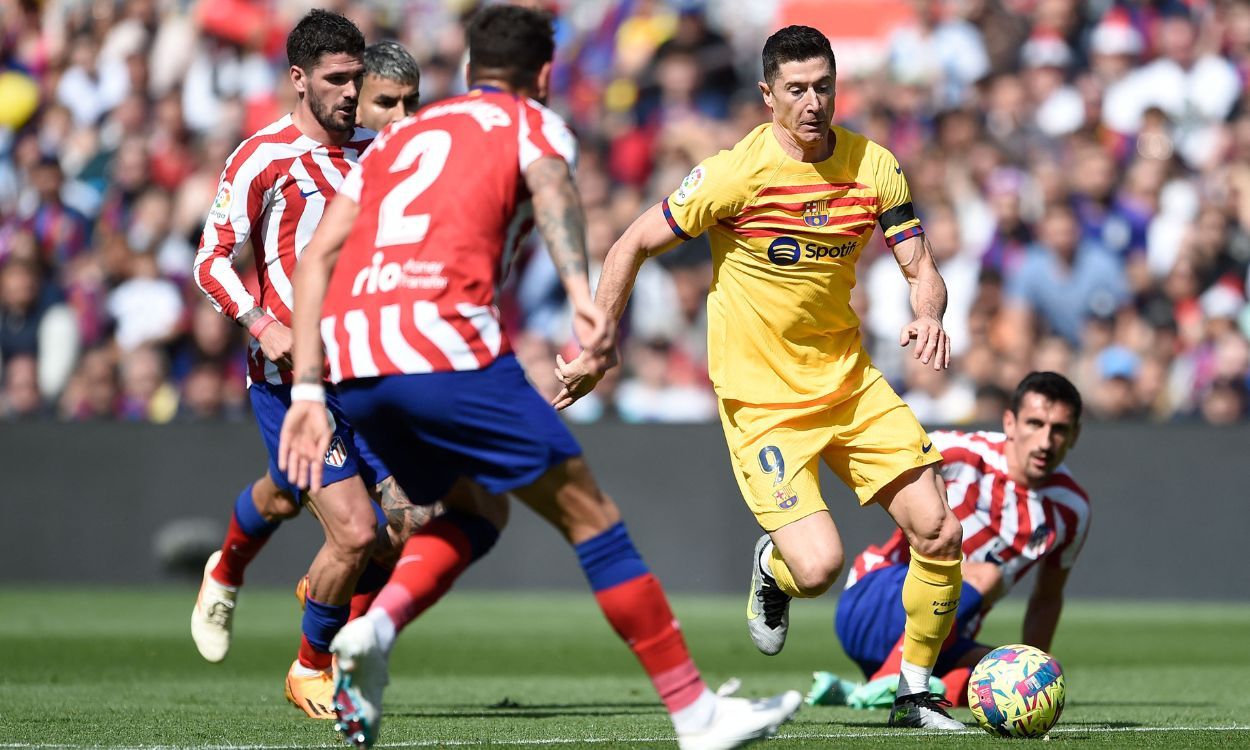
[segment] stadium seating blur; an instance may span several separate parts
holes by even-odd
[[[896,340],[910,313],[905,282],[879,237],[859,260],[855,304],[873,359],[927,425],[995,422],[1016,382],[1031,368],[1064,372],[1082,388],[1092,418],[1234,423],[1246,420],[1250,366],[1250,310],[1246,297],[1250,247],[1250,3],[1230,1],[1020,0],[563,0],[543,3],[560,14],[552,106],[570,119],[582,143],[577,178],[587,215],[592,276],[621,230],[643,209],[675,188],[691,167],[768,118],[756,85],[762,39],[786,22],[814,24],[830,35],[838,61],[838,122],[887,146],[899,157],[951,294],[946,323],[954,344],[953,371],[941,376],[918,366]],[[292,98],[282,39],[311,2],[287,0],[197,4],[184,0],[17,0],[5,6],[0,51],[0,418],[167,420],[244,419],[244,332],[215,314],[188,276],[223,162],[242,138],[286,112]],[[708,245],[697,239],[643,267],[622,334],[625,365],[568,414],[577,421],[698,422],[717,418],[707,374],[703,298],[712,276]],[[421,62],[423,104],[463,91],[463,19],[473,2],[327,2],[356,21],[370,42],[395,37]],[[551,362],[574,347],[556,273],[537,241],[520,257],[501,305],[516,349],[540,390],[555,391]]]

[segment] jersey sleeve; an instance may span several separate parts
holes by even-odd
[[[255,155],[236,163],[237,150],[222,173],[217,192],[205,223],[201,241],[193,265],[193,277],[197,285],[218,311],[234,319],[256,307],[257,302],[245,287],[232,262],[238,251],[248,239],[255,224],[259,219],[267,203],[267,187],[264,176],[267,166]]]
[[[662,201],[661,206],[665,217],[674,234],[686,241],[701,234],[720,220],[738,215],[743,210],[751,195],[747,177],[731,151],[723,151],[695,166],[676,190]]]
[[[340,187],[338,194],[348,197],[358,205],[361,201],[361,195],[363,184],[362,180],[363,166],[358,166],[351,169],[349,173]]]
[[[916,216],[907,181],[897,160],[887,149],[877,147],[873,168],[879,203],[878,219],[887,247],[892,247],[902,241],[922,234],[923,230],[919,220]]]
[[[522,99],[520,109],[520,120],[518,129],[519,149],[519,167],[522,174],[537,160],[544,157],[555,157],[563,159],[572,171],[576,167],[577,155],[577,145],[576,138],[563,119],[553,111],[533,100]]]

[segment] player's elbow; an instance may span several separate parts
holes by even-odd
[[[803,598],[810,598],[820,596],[830,589],[840,576],[844,563],[844,557],[841,549],[826,549],[817,554],[804,556],[803,560],[792,562],[787,559],[786,563]]]

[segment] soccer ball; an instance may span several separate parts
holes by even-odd
[[[981,659],[972,672],[968,686],[968,701],[970,709],[980,726],[991,735],[1015,738],[1043,736],[1056,724],[1064,707],[1065,681],[1060,665],[1055,658],[1037,648],[1025,645],[1008,645],[997,648]]]

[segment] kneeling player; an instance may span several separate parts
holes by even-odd
[[[985,614],[1037,563],[1041,563],[1023,622],[1022,642],[1049,651],[1062,609],[1064,585],[1088,532],[1090,509],[1088,497],[1062,462],[1079,435],[1082,404],[1078,390],[1064,377],[1051,372],[1032,372],[1019,384],[1003,417],[1003,432],[931,432],[943,459],[940,472],[950,506],[963,525],[963,586],[955,624],[940,653],[933,673],[944,681],[947,698],[958,704],[964,699],[969,671],[991,648],[974,640]],[[862,707],[887,706],[894,700],[890,690],[897,682],[905,617],[898,597],[907,571],[907,544],[898,531],[882,546],[872,546],[859,555],[839,602],[834,626],[844,649],[870,681],[864,686],[825,672],[818,672],[807,702]]]

